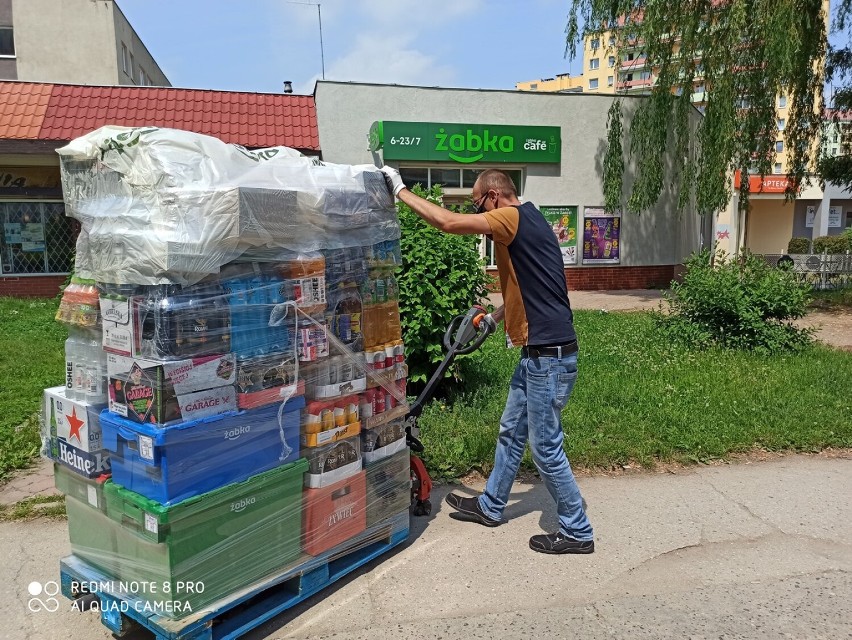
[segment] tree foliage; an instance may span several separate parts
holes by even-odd
[[[848,191],[852,191],[852,48],[849,43],[852,38],[852,0],[839,0],[835,5],[831,31],[843,42],[843,46],[829,46],[825,68],[826,80],[833,88],[830,115],[823,133],[823,154],[820,158],[818,172],[822,179],[839,185]],[[838,137],[839,151],[838,155],[830,155],[828,151],[835,135]]]
[[[486,273],[478,249],[479,237],[454,235],[442,232],[427,224],[404,203],[398,200],[397,205],[401,230],[401,250],[403,265],[398,277],[401,320],[409,373],[409,382],[418,383],[426,381],[444,357],[443,335],[453,318],[468,311],[470,307],[486,298],[492,278]],[[442,189],[437,184],[427,191],[415,185],[412,192],[442,206]],[[461,373],[456,365],[447,374],[458,377]]]
[[[798,186],[816,159],[822,112],[823,62],[826,52],[826,18],[820,0],[571,0],[566,31],[567,53],[572,56],[583,36],[615,31],[615,59],[622,60],[622,51],[644,52],[655,79],[649,99],[642,101],[625,132],[626,148],[638,170],[626,200],[628,210],[638,212],[653,206],[665,188],[676,189],[681,209],[692,204],[699,213],[714,213],[726,207],[732,192],[731,170],[740,170],[743,177],[751,171],[766,175],[772,173],[778,129],[775,106],[778,95],[786,95],[787,111],[784,134],[788,155],[788,172]],[[624,166],[609,156],[618,136],[610,129],[604,188],[608,208],[615,208],[611,193],[623,191]],[[693,92],[698,86],[707,88],[704,117],[695,127],[690,125]],[[667,184],[663,163],[672,144],[682,162],[676,169],[673,184]],[[622,125],[614,111],[624,109],[620,97],[609,114],[610,124]],[[748,181],[743,179],[740,189],[744,205],[748,200]],[[610,44],[600,38],[602,50]]]

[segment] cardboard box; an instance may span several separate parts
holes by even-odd
[[[44,414],[46,428],[50,428],[50,435],[69,444],[79,451],[90,453],[100,452],[103,447],[99,413],[106,405],[92,405],[84,401],[71,400],[66,397],[66,389],[64,385],[44,390]]]
[[[107,354],[107,370],[109,381],[109,409],[114,413],[140,423],[164,424],[212,416],[237,410],[235,387],[232,385],[236,378],[234,356],[230,354],[172,361],[161,361]]]

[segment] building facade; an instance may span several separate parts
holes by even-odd
[[[815,181],[806,185],[795,202],[787,202],[786,197],[788,159],[786,138],[784,133],[788,117],[788,95],[779,92],[775,100],[777,134],[772,174],[761,179],[755,168],[749,177],[750,206],[747,211],[739,211],[739,200],[735,194],[727,208],[716,215],[714,234],[720,249],[733,253],[745,248],[757,253],[784,254],[791,237],[813,238],[841,233],[852,226],[852,201],[836,189],[823,190]],[[641,42],[623,42],[619,40],[619,30],[587,35],[582,44],[582,74],[517,82],[516,90],[544,92],[571,90],[590,94],[647,95],[655,84],[656,70],[646,56]],[[690,92],[692,103],[703,113],[709,90],[700,74],[701,64],[698,60],[696,78],[691,86],[677,89]],[[829,137],[828,153],[837,153],[836,134]],[[677,54],[681,45],[675,38],[672,42],[673,54]],[[829,3],[824,1],[824,10],[827,20]],[[735,185],[739,186],[739,177],[735,176]]]
[[[649,288],[667,286],[688,254],[712,242],[711,221],[689,211],[677,211],[677,194],[665,192],[653,210],[641,215],[607,216],[603,210],[602,149],[606,139],[606,118],[613,96],[570,93],[528,93],[318,81],[315,91],[318,127],[323,160],[349,164],[388,164],[399,168],[407,184],[443,185],[446,204],[460,204],[468,200],[477,175],[486,168],[505,169],[516,183],[521,198],[535,203],[548,217],[560,241],[570,289]],[[488,268],[494,269],[493,250],[486,238],[481,247]],[[625,117],[628,123],[641,97],[628,101]],[[675,166],[674,149],[666,164]],[[628,164],[626,173],[636,170]]]
[[[170,82],[114,0],[0,0],[0,80],[13,80],[100,85],[170,86]]]
[[[25,296],[54,296],[72,268],[78,222],[65,216],[57,150],[72,140],[104,125],[168,127],[193,131],[252,148],[289,146],[309,155],[319,155],[319,147],[313,96],[305,96],[145,87],[111,87],[49,84],[0,81],[0,221],[3,233],[0,237],[0,295]]]

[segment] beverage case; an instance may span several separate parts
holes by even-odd
[[[236,413],[205,418],[163,427],[149,424],[138,424],[106,411],[100,414],[105,446],[111,453],[113,478],[116,483],[162,504],[172,504],[295,460],[300,457],[299,427],[301,410],[304,406],[304,397],[294,397],[286,402]]]
[[[237,407],[235,386],[236,376],[236,364],[233,354],[216,355],[182,360],[155,360],[107,354],[107,370],[109,378],[109,410],[133,421],[164,425],[183,420],[190,420],[235,411]]]

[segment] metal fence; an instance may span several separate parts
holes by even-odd
[[[0,237],[0,271],[5,275],[65,274],[73,270],[73,260],[78,223],[65,215],[63,203],[54,201],[0,201],[0,220],[3,226],[3,233]]]
[[[816,290],[828,290],[852,287],[852,254],[848,252],[844,254],[766,254],[762,256],[769,265],[792,270],[798,277],[800,281],[808,283]]]

